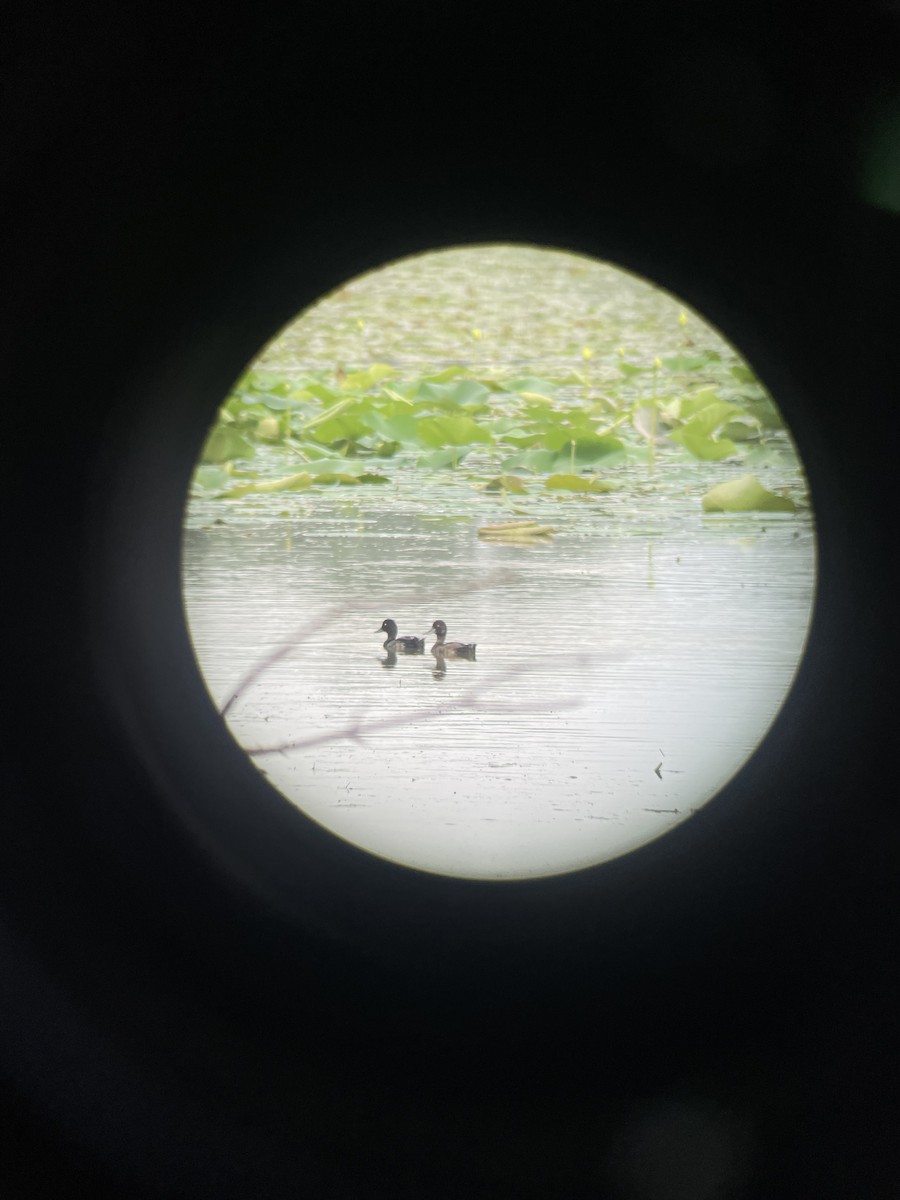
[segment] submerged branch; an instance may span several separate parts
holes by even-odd
[[[395,728],[436,720],[454,712],[468,712],[504,714],[521,714],[579,707],[583,702],[583,698],[571,697],[555,701],[547,700],[499,706],[484,698],[486,686],[476,684],[469,688],[455,701],[432,708],[423,708],[368,722],[358,720],[333,731],[281,743],[273,746],[244,748],[250,758],[305,749],[343,740],[360,741],[367,735]],[[508,670],[491,681],[491,687],[528,672],[529,667],[517,667]]]
[[[318,618],[300,627],[284,642],[254,665],[239,681],[235,689],[221,710],[221,716],[225,717],[229,711],[245,691],[256,682],[268,670],[288,655],[301,643],[330,624],[343,610],[343,606],[335,606]]]

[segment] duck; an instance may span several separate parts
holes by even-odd
[[[398,628],[396,622],[389,618],[384,620],[382,624],[376,632],[385,632],[387,637],[383,644],[384,649],[389,653],[397,653],[410,654],[423,653],[425,648],[425,639],[407,635],[398,637]]]
[[[429,631],[434,633],[437,639],[431,649],[432,655],[456,658],[463,658],[475,661],[476,644],[469,644],[458,642],[445,642],[447,627],[444,621],[436,620]]]

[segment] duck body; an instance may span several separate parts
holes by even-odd
[[[385,619],[382,624],[376,632],[385,632],[387,637],[383,644],[383,648],[390,653],[401,654],[412,654],[423,653],[425,648],[425,638],[418,638],[410,635],[398,636],[398,626],[392,619]]]
[[[436,640],[430,651],[436,656],[468,659],[474,661],[476,656],[476,644],[470,644],[458,642],[446,642],[447,626],[442,620],[436,620],[433,624],[430,632],[434,632]]]

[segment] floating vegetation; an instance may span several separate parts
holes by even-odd
[[[794,513],[798,506],[789,497],[768,491],[754,475],[745,475],[736,480],[725,482],[714,487],[702,497],[702,507],[705,512],[746,512],[750,511]]]
[[[488,539],[506,541],[525,541],[551,538],[555,531],[554,527],[531,521],[525,520],[493,524],[479,527],[478,532],[479,536]]]
[[[776,407],[744,362],[711,350],[640,359],[620,348],[605,361],[595,355],[555,379],[532,376],[513,377],[500,370],[478,376],[461,364],[405,379],[389,364],[377,362],[353,371],[320,371],[289,378],[268,371],[250,370],[236,383],[207,439],[194,478],[194,495],[233,499],[256,493],[303,490],[329,485],[367,486],[386,483],[407,471],[458,471],[464,464],[477,491],[502,498],[529,494],[529,478],[561,499],[603,495],[623,486],[608,475],[621,463],[643,458],[651,476],[657,468],[656,445],[662,441],[689,462],[775,462],[801,469]],[[744,476],[709,491],[703,499],[703,511],[795,511],[793,499],[766,490],[755,476]],[[257,445],[282,447],[299,469],[278,479],[257,479],[254,463]]]

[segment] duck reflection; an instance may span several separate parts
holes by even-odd
[[[398,659],[396,651],[392,650],[388,650],[383,658],[378,659],[379,663],[385,668],[392,668],[396,666]]]

